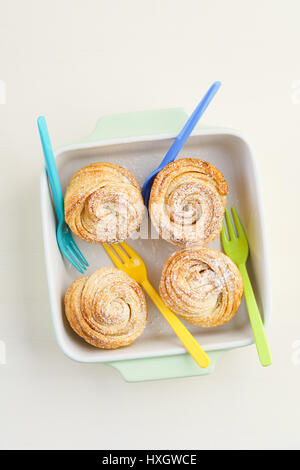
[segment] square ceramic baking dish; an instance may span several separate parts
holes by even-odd
[[[66,289],[80,275],[61,255],[56,242],[56,221],[45,170],[41,176],[41,204],[45,253],[52,317],[57,340],[63,352],[73,360],[90,363],[105,363],[118,369],[126,381],[138,381],[209,374],[214,368],[215,360],[221,352],[252,344],[253,338],[244,299],[236,316],[225,326],[209,329],[186,325],[212,359],[208,369],[200,369],[186,351],[149,298],[147,300],[149,318],[146,330],[138,340],[129,347],[111,351],[98,349],[86,343],[71,330],[64,316],[63,300]],[[63,193],[72,175],[83,166],[99,161],[106,161],[123,166],[133,173],[141,185],[146,177],[160,162],[187,118],[186,113],[181,109],[169,109],[108,116],[101,118],[92,134],[82,142],[59,149],[55,153]],[[260,310],[266,326],[270,317],[270,287],[266,249],[264,221],[261,194],[254,157],[248,143],[238,132],[220,128],[199,128],[192,133],[180,155],[203,159],[212,163],[224,174],[229,186],[228,208],[234,203],[244,224],[250,245],[250,257],[247,264]],[[152,239],[138,238],[128,241],[142,257],[146,264],[150,281],[157,289],[164,262],[172,252],[179,248],[157,238],[156,232],[149,227],[142,233],[152,233]],[[102,266],[113,265],[101,245],[92,245],[76,239],[78,245],[90,263],[87,275]],[[218,240],[209,245],[215,248],[222,249]]]

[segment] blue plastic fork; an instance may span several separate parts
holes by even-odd
[[[142,190],[142,195],[146,206],[148,209],[148,206],[152,185],[156,175],[168,164],[174,161],[176,157],[180,151],[196,125],[203,114],[219,89],[222,83],[216,80],[209,89],[188,120],[178,135],[159,166],[148,176],[144,183]]]
[[[74,241],[69,228],[65,221],[64,212],[64,201],[56,166],[52,147],[46,121],[44,116],[40,116],[37,121],[39,132],[46,164],[46,168],[51,190],[57,217],[57,229],[56,233],[58,245],[61,252],[78,271],[82,273],[87,269],[88,263]]]

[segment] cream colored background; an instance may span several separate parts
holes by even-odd
[[[300,347],[293,349],[300,337],[298,233],[299,229],[300,115],[300,96],[292,88],[293,82],[300,79],[300,4],[298,0],[207,1],[199,0],[123,0],[0,0],[0,78],[7,83],[7,103],[0,106],[1,208],[1,295],[0,338],[6,342],[7,365],[0,365],[0,447],[6,448],[300,448]],[[42,245],[39,199],[39,177],[43,161],[36,125],[37,115],[45,113],[55,146],[71,143],[90,133],[99,117],[104,114],[156,108],[184,106],[191,111],[210,84],[218,78],[224,85],[203,119],[204,123],[236,128],[248,136],[255,149],[262,178],[273,285],[273,314],[269,335],[274,363],[269,369],[260,368],[254,347],[232,351],[218,360],[215,372],[212,376],[148,383],[126,384],[115,370],[105,366],[80,364],[68,360],[58,348],[51,324]]]

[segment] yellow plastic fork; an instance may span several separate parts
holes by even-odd
[[[147,273],[145,264],[140,256],[128,245],[124,242],[120,243],[121,247],[117,244],[112,245],[102,244],[117,268],[125,272],[142,286],[169,324],[195,361],[201,368],[205,368],[210,364],[210,360],[208,356],[188,330],[172,311],[166,306],[159,295],[151,285],[147,277]]]

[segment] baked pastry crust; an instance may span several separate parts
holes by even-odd
[[[241,276],[237,267],[229,257],[217,250],[199,245],[194,245],[178,251],[171,255],[164,266],[160,282],[160,295],[170,309],[192,324],[204,327],[212,327],[221,325],[228,322],[237,312],[243,293],[243,285]]]
[[[190,158],[183,158],[168,164],[155,178],[150,195],[149,206],[149,211],[152,222],[162,238],[180,246],[184,246],[189,243],[207,243],[213,240],[219,235],[225,210],[228,187],[222,173],[211,164],[201,160]]]
[[[140,286],[124,272],[112,267],[103,267],[88,277],[83,277],[74,281],[67,291],[64,298],[66,316],[72,329],[87,342],[99,348],[108,349],[115,349],[131,344],[144,330],[147,318],[147,311],[145,297]]]
[[[65,219],[71,230],[78,237],[90,243],[115,243],[126,240],[139,229],[144,215],[145,210],[140,188],[134,177],[129,171],[122,167],[109,163],[96,163],[87,166],[76,172],[68,184],[64,199],[65,211]]]

